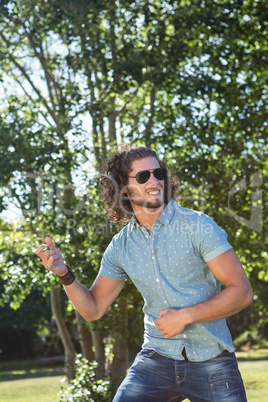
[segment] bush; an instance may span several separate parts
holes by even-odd
[[[113,394],[112,387],[109,381],[102,379],[96,380],[96,376],[95,371],[96,371],[97,363],[95,362],[89,362],[87,359],[83,358],[81,354],[78,354],[75,363],[75,379],[70,382],[66,387],[62,387],[61,391],[59,393],[60,397],[60,401],[79,401],[102,402],[109,402],[113,399]]]

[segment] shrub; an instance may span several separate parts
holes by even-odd
[[[60,397],[60,401],[74,401],[105,402],[109,402],[112,400],[113,396],[112,386],[108,380],[101,379],[97,380],[95,372],[96,372],[97,362],[89,362],[87,359],[83,358],[81,354],[78,354],[75,363],[75,378],[69,383],[64,388],[63,386],[59,393]]]

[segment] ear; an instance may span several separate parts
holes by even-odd
[[[120,191],[121,197],[129,197],[128,185],[124,185],[124,187],[121,187]]]

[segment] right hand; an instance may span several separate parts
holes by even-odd
[[[35,252],[41,259],[42,260],[42,264],[47,270],[51,271],[60,276],[62,276],[66,274],[68,270],[64,262],[62,255],[54,245],[53,241],[48,237],[46,237],[45,240],[46,244],[43,244],[39,246]],[[48,246],[50,250],[44,251]]]

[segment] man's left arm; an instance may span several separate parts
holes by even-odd
[[[214,275],[225,287],[223,290],[209,300],[179,310],[173,309],[162,310],[159,318],[155,320],[155,324],[160,333],[168,339],[182,332],[187,325],[193,323],[198,323],[222,319],[237,313],[252,303],[253,297],[252,288],[240,261],[233,248],[206,263]]]

